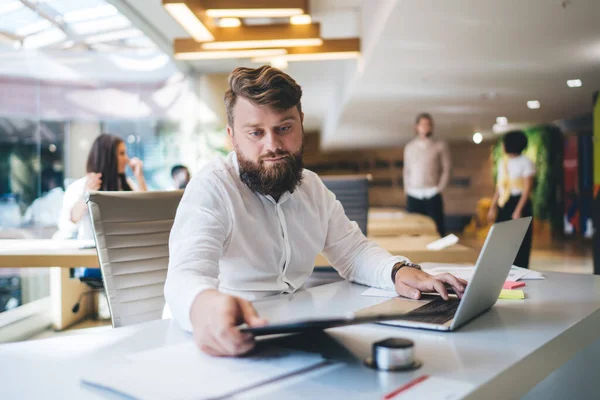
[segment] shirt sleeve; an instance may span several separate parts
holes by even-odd
[[[530,177],[536,174],[536,169],[535,165],[529,158],[525,157],[523,159],[522,176],[525,177]]]
[[[78,201],[83,199],[85,187],[85,177],[68,186],[63,197],[62,207],[60,212],[58,222],[57,221],[59,236],[62,238],[68,239],[73,238],[77,229],[77,224],[72,221],[71,214],[72,209]]]
[[[405,257],[393,256],[385,250],[369,240],[364,236],[357,223],[349,220],[344,211],[343,207],[332,192],[321,183],[328,215],[328,228],[325,245],[322,252],[331,264],[340,274],[343,278],[360,284],[391,290],[395,288],[391,278],[392,268],[396,263],[409,260]]]
[[[449,148],[447,143],[443,142],[442,141],[441,146],[440,154],[442,171],[440,179],[438,186],[438,190],[441,192],[446,188],[450,180],[451,174],[451,157]]]
[[[126,180],[132,191],[136,192],[140,190],[139,187],[135,181],[128,177],[127,176]]]
[[[405,190],[408,188],[410,180],[410,167],[408,158],[409,148],[409,144],[407,144],[404,149],[403,160],[403,186]]]
[[[231,229],[230,219],[225,204],[224,195],[217,178],[208,178],[204,176],[199,176],[190,182],[179,204],[169,240],[169,263],[165,288],[165,298],[173,317],[182,328],[188,331],[192,330],[190,315],[192,305],[196,297],[206,289],[218,289],[219,260]]]

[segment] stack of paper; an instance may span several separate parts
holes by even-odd
[[[327,364],[321,355],[279,348],[271,348],[248,357],[234,358],[219,358],[209,356],[199,351],[192,341],[182,344],[163,347],[143,352],[124,358],[122,363],[115,363],[99,366],[95,372],[85,372],[81,379],[83,384],[130,398],[151,399],[203,399],[230,396],[248,389]]]

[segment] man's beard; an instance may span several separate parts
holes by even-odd
[[[274,152],[269,152],[259,158],[258,163],[245,159],[239,151],[236,151],[238,159],[240,171],[240,178],[251,190],[264,196],[271,195],[277,196],[282,194],[287,191],[293,193],[298,186],[302,183],[303,175],[303,147],[299,151],[293,154],[279,149]],[[282,157],[286,157],[281,161],[272,163],[268,168],[264,159]]]

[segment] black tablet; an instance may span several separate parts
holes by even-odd
[[[397,313],[381,315],[382,314],[362,316],[358,316],[352,313],[346,317],[336,318],[323,318],[307,319],[267,325],[260,327],[250,327],[246,326],[240,327],[240,331],[244,333],[250,333],[256,336],[260,336],[280,334],[305,332],[308,331],[317,331],[337,327],[359,324],[380,322],[401,319],[406,320],[412,317],[421,318],[431,315],[438,315],[435,313],[413,312],[407,313]]]

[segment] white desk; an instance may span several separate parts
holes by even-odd
[[[90,296],[83,300],[78,314],[72,313],[71,309],[78,300],[80,295],[90,290],[88,286],[77,279],[70,278],[70,268],[85,266],[93,268],[99,268],[97,253],[95,248],[80,249],[83,244],[88,244],[89,242],[74,240],[28,239],[1,239],[0,244],[0,268],[45,268],[50,267],[50,293],[52,300],[53,326],[59,330],[85,318],[90,314],[93,308]]]
[[[285,387],[277,386],[275,391],[267,391],[270,386],[246,394],[262,398],[295,398],[361,399],[378,398],[415,377],[425,373],[472,383],[476,387],[468,398],[519,398],[527,394],[535,385],[567,362],[585,348],[588,362],[599,364],[600,342],[600,277],[553,273],[547,273],[546,281],[528,281],[525,290],[529,298],[523,301],[501,301],[491,310],[454,333],[431,332],[374,325],[357,326],[331,329],[324,335],[310,338],[292,337],[285,339],[291,342],[303,339],[308,351],[321,351],[325,356],[345,362],[338,367],[292,378]],[[191,336],[181,331],[170,321],[154,321],[149,323],[99,332],[38,341],[0,345],[0,384],[3,399],[42,398],[106,398],[81,386],[77,379],[78,372],[101,360],[113,360],[116,364],[123,355],[163,345],[191,340]],[[355,310],[381,302],[380,298],[365,297],[358,295],[366,288],[344,282],[338,282],[291,295],[262,300],[254,303],[261,313],[273,320],[283,317],[322,316],[348,310]],[[371,342],[390,336],[406,337],[415,341],[417,357],[425,363],[420,370],[408,373],[379,373],[363,366],[360,360],[369,354]],[[552,395],[566,389],[576,398],[577,385],[560,385],[554,388],[546,381],[534,389],[537,398],[555,398],[542,390],[552,390]],[[598,368],[584,367],[579,370],[597,380]]]

